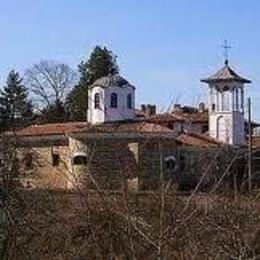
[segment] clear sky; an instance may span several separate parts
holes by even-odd
[[[137,102],[157,104],[162,109],[166,109],[172,101],[193,104],[207,99],[206,86],[200,83],[200,79],[214,72],[223,65],[223,51],[220,46],[226,38],[233,47],[230,54],[230,63],[243,75],[253,80],[253,84],[248,88],[247,93],[253,97],[254,118],[260,120],[260,52],[260,0],[254,0],[0,0],[0,84],[4,84],[8,71],[13,68],[23,73],[24,69],[43,59],[49,59],[63,62],[68,64],[75,69],[80,61],[88,57],[93,47],[97,44],[104,45],[116,53],[121,70],[121,74],[137,87]]]

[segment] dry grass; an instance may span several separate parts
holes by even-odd
[[[16,241],[12,259],[158,259],[259,259],[260,253],[260,210],[259,197],[255,196],[248,197],[244,196],[234,199],[229,197],[197,195],[190,200],[185,196],[170,194],[164,196],[163,207],[161,193],[123,194],[94,193],[88,194],[83,194],[47,191],[20,191],[15,207],[16,225]]]

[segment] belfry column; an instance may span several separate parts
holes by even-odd
[[[231,90],[230,93],[230,103],[229,110],[232,111],[233,111],[233,90]]]
[[[244,115],[244,89],[243,88],[239,89],[241,90],[241,111]]]

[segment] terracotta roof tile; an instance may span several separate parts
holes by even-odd
[[[207,124],[208,122],[208,113],[206,110],[205,112],[189,113],[177,112],[169,113],[157,114],[146,119],[144,119],[148,122],[158,123],[163,122],[181,122],[198,123]]]
[[[86,122],[68,122],[66,123],[54,123],[39,125],[32,125],[30,126],[16,131],[15,134],[21,136],[34,136],[53,135],[66,134],[68,133],[80,131],[88,125]]]
[[[35,136],[36,137],[40,136],[61,135],[61,134],[78,133],[82,134],[87,133],[159,133],[157,134],[163,133],[164,134],[173,133],[173,131],[167,127],[158,124],[141,121],[133,121],[129,122],[116,122],[106,123],[98,125],[91,125],[85,122],[77,122],[59,123],[39,125],[33,125],[22,129],[17,131],[16,133],[18,136],[29,137]],[[205,147],[216,147],[222,144],[207,136],[188,132],[185,131],[179,135],[176,139],[179,143],[183,145]]]
[[[164,126],[162,126],[158,124],[150,123],[142,121],[134,121],[130,122],[116,122],[106,123],[98,125],[94,125],[87,127],[83,130],[83,132],[92,133],[142,133],[169,133],[173,132],[172,130]]]
[[[98,125],[91,125],[85,122],[77,122],[57,123],[38,125],[33,125],[16,131],[15,135],[22,136],[41,136],[56,135],[74,133],[124,133],[170,133],[173,131],[166,127],[156,124],[141,121],[139,122],[133,121],[131,122],[116,122],[106,123]]]
[[[182,143],[184,145],[192,146],[205,147],[217,147],[221,145],[223,145],[223,143],[218,142],[218,141],[206,135],[198,134],[185,131],[186,132],[181,133],[176,139]]]

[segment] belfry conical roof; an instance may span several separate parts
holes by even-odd
[[[229,65],[227,59],[225,62],[225,66],[216,73],[213,75],[207,78],[201,80],[201,82],[208,83],[212,83],[225,82],[234,81],[242,83],[251,83],[251,81],[237,74]]]

